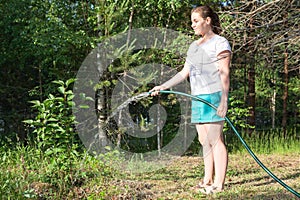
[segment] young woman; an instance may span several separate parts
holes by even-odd
[[[158,95],[160,90],[165,90],[174,86],[189,77],[191,86],[191,93],[213,104],[217,107],[217,111],[203,103],[199,101],[192,100],[192,111],[191,122],[195,124],[198,135],[199,142],[201,143],[203,149],[204,169],[205,174],[203,178],[196,187],[202,193],[208,194],[223,191],[228,161],[228,154],[224,142],[223,133],[224,118],[227,112],[228,107],[229,77],[229,70],[231,55],[231,48],[228,41],[223,37],[219,35],[221,31],[220,23],[218,15],[208,6],[195,7],[191,12],[192,27],[196,35],[201,37],[190,45],[187,56],[184,68],[168,81],[159,86],[155,86],[151,91],[152,96]]]

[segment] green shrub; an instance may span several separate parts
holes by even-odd
[[[58,85],[58,93],[55,95],[49,94],[48,98],[41,102],[38,100],[30,101],[33,105],[32,107],[37,111],[36,116],[32,119],[25,120],[24,122],[30,126],[33,131],[29,137],[32,138],[33,142],[42,153],[43,151],[43,157],[53,158],[51,164],[56,166],[63,170],[70,168],[72,158],[78,154],[81,144],[79,137],[75,130],[75,117],[72,113],[73,100],[74,96],[71,86],[75,79],[70,79],[65,82],[61,81],[53,81],[53,83]]]

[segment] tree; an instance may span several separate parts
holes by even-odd
[[[54,80],[66,80],[75,76],[85,57],[100,43],[106,39],[132,29],[144,27],[154,27],[167,28],[181,32],[193,38],[190,26],[190,11],[192,7],[201,3],[211,5],[220,15],[224,30],[223,35],[231,42],[233,50],[231,77],[231,94],[236,100],[245,102],[244,108],[252,107],[251,124],[256,124],[256,129],[261,129],[281,127],[289,127],[299,124],[299,108],[299,104],[293,102],[299,102],[299,40],[299,4],[298,0],[255,1],[218,1],[214,0],[200,1],[161,0],[157,1],[149,0],[144,1],[138,0],[97,1],[93,0],[80,1],[38,0],[1,0],[0,4],[1,28],[0,41],[1,90],[0,105],[0,123],[6,122],[4,130],[23,139],[27,137],[21,120],[34,114],[29,108],[28,100],[38,99],[42,102],[50,92],[55,94],[56,90],[51,83]],[[97,94],[100,90],[95,91],[95,95],[98,101],[99,110],[103,109],[106,113],[110,108],[109,98],[113,87],[118,77],[127,72],[132,67],[149,61],[141,60],[137,61],[138,53],[149,56],[144,52],[132,52],[120,62],[116,61],[113,65],[113,70],[108,71],[98,83],[103,86],[103,99],[99,99]],[[168,61],[174,69],[180,69],[185,58],[175,58]],[[160,61],[166,58],[166,53],[155,54],[155,59]]]
[[[83,59],[87,54],[92,44],[89,23],[84,17],[85,12],[90,12],[88,8],[92,8],[91,3],[86,8],[77,2],[68,4],[66,2],[56,1],[27,0],[17,1],[1,1],[1,27],[3,31],[1,35],[1,58],[2,77],[1,82],[3,95],[1,95],[1,104],[4,109],[2,118],[4,119],[6,126],[5,130],[8,132],[16,132],[23,140],[26,136],[21,122],[25,117],[30,115],[28,100],[38,97],[41,100],[51,92],[56,90],[50,85],[51,81],[60,79],[65,80],[74,76]]]
[[[289,40],[298,41],[300,36],[297,33],[298,26],[296,22],[300,19],[296,11],[296,1],[285,1],[279,0],[277,1],[251,1],[247,2],[241,1],[237,1],[233,8],[225,12],[231,16],[230,21],[225,30],[230,41],[233,41],[234,54],[233,65],[239,68],[237,72],[243,71],[242,67],[255,61],[255,66],[254,70],[259,72],[255,77],[255,92],[253,93],[253,86],[247,84],[247,82],[243,82],[245,87],[244,91],[248,91],[248,94],[256,94],[251,104],[255,101],[255,107],[255,125],[260,127],[269,126],[273,120],[273,125],[278,124],[285,118],[280,111],[285,109],[279,104],[286,105],[279,97],[284,94],[282,88],[283,80],[281,76],[284,71],[284,62],[283,51],[286,45],[292,48],[289,52],[296,56],[290,57],[286,61],[295,63],[293,60],[298,58],[299,53],[293,50],[297,44],[288,42]],[[245,41],[243,33],[251,31],[252,36]],[[245,55],[255,58],[243,63]],[[296,64],[287,71],[294,71],[294,68],[298,68]],[[268,71],[272,72],[269,77],[264,76]],[[246,50],[245,47],[249,46],[250,43],[252,48]],[[290,12],[288,16],[283,15],[286,11]],[[234,76],[240,77],[240,74],[234,74]],[[251,23],[252,26],[243,26]],[[268,109],[265,104],[269,104]],[[282,36],[289,35],[285,38]],[[247,10],[245,8],[252,8]],[[293,76],[297,75],[293,73]],[[275,115],[277,118],[275,121]],[[257,105],[262,105],[261,107]]]

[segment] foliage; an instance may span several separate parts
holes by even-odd
[[[227,117],[231,120],[238,130],[242,131],[248,128],[254,128],[252,127],[247,122],[247,118],[249,114],[249,108],[243,107],[244,105],[243,101],[240,100],[233,96],[234,97],[230,97],[229,103],[229,107],[227,115]],[[228,127],[225,127],[225,131],[228,130]]]
[[[296,111],[295,115],[296,115],[295,119],[296,120],[291,122],[297,125],[299,125],[299,123],[297,123],[297,118],[299,118],[300,116],[300,97],[299,99],[300,93],[300,88],[298,87],[300,84],[300,79],[296,77],[294,77],[290,80],[289,91],[290,89],[289,93],[292,94],[289,96],[293,96],[290,98],[294,99],[294,100],[291,106],[291,110],[295,110]],[[292,113],[292,111],[289,112]],[[299,126],[297,127],[299,128]]]
[[[43,152],[43,156],[53,158],[51,163],[63,170],[70,170],[70,165],[72,165],[72,158],[77,155],[80,149],[79,148],[81,144],[78,136],[74,129],[75,125],[75,118],[72,114],[72,110],[74,94],[71,89],[72,83],[76,80],[70,79],[65,82],[61,81],[53,81],[58,87],[58,95],[49,94],[49,97],[42,102],[38,100],[32,101],[30,102],[34,105],[32,107],[37,110],[36,118],[32,119],[24,120],[25,123],[29,125],[30,130],[33,130],[29,135],[32,139],[34,143],[41,152]]]
[[[23,140],[27,137],[21,121],[31,116],[28,103],[31,99],[38,99],[41,101],[56,90],[51,83],[54,80],[66,80],[73,77],[85,56],[89,53],[92,34],[90,32],[90,28],[86,21],[82,19],[84,15],[88,15],[89,9],[80,4],[75,3],[56,1],[30,0],[23,0],[19,1],[11,0],[9,1],[0,1],[1,12],[0,10],[1,20],[0,26],[2,30],[0,37],[1,42],[0,47],[1,51],[0,55],[1,75],[1,93],[0,102],[1,118],[4,122],[4,134],[17,133],[19,138]]]
[[[72,170],[63,170],[58,166],[52,164],[53,160],[50,156],[41,158],[42,152],[35,146],[31,146],[17,145],[12,148],[7,145],[1,145],[0,150],[0,197],[3,199],[107,199],[121,197],[138,197],[142,195],[146,200],[146,195],[155,198],[154,194],[163,197],[169,196],[176,200],[180,196],[184,199],[197,199],[202,198],[199,193],[194,193],[188,189],[192,187],[198,182],[198,178],[203,176],[203,163],[201,158],[192,156],[183,156],[165,168],[152,172],[135,175],[126,174],[122,171],[118,171],[108,162],[104,162],[104,157],[107,161],[114,158],[104,155],[99,155],[99,157],[83,152],[72,159],[73,165]],[[265,185],[266,180],[270,181],[266,175],[245,151],[240,142],[236,139],[231,142],[234,147],[230,153],[230,160],[226,182],[226,191],[220,195],[225,198],[245,198],[244,194],[253,199],[253,192],[260,194],[259,199],[269,198],[269,194],[279,194],[284,196],[272,196],[272,199],[282,199],[285,197],[294,198],[278,184]],[[275,175],[279,174],[288,185],[297,190],[299,186],[298,182],[299,178],[297,174],[299,147],[299,135],[297,141],[295,138],[296,130],[290,130],[287,138],[283,139],[279,134],[283,133],[279,130],[262,133],[257,133],[255,138],[243,134],[243,137],[251,148],[262,161]],[[248,180],[253,178],[257,181],[257,186],[253,187],[253,182]],[[68,156],[66,152],[62,152],[57,158],[61,157]],[[245,188],[248,183],[252,185],[249,190]]]
[[[0,195],[1,199],[60,199],[71,198],[80,199],[85,197],[85,193],[89,191],[90,180],[98,184],[98,187],[103,187],[106,181],[117,175],[109,166],[104,165],[103,161],[93,156],[91,156],[83,152],[77,156],[72,158],[66,152],[62,152],[54,157],[47,156],[45,157],[40,157],[43,153],[35,146],[28,146],[18,145],[13,148],[9,148],[3,145],[0,149],[0,155],[1,159],[0,166]],[[72,160],[73,165],[72,169],[66,170],[55,164],[55,159],[59,160],[64,159],[65,156]],[[104,191],[101,195],[105,195]]]
[[[73,96],[70,86],[72,82],[70,78],[74,78],[79,67],[88,53],[100,42],[113,36],[133,28],[148,27],[168,28],[180,31],[188,35],[193,35],[190,26],[190,9],[194,6],[200,4],[207,4],[213,7],[219,13],[223,28],[223,35],[230,41],[233,52],[231,72],[231,101],[228,115],[241,132],[253,127],[248,126],[249,109],[255,109],[255,128],[267,131],[271,128],[280,128],[283,120],[288,113],[288,127],[294,127],[299,125],[299,24],[298,1],[225,1],[209,0],[197,1],[161,0],[157,1],[149,0],[145,1],[137,0],[80,1],[40,0],[13,0],[7,1],[1,0],[0,4],[1,28],[2,32],[0,36],[0,63],[1,71],[0,90],[1,94],[0,101],[0,138],[6,137],[7,141],[26,142],[28,136],[42,153],[42,157],[53,157],[67,151],[71,157],[75,156],[80,143],[74,129],[75,122],[70,109]],[[108,74],[96,86],[97,92],[104,88],[107,100],[118,79],[125,73],[138,66],[154,62],[166,64],[177,70],[181,68],[184,62],[184,58],[179,57],[173,52],[157,52],[153,49],[143,52],[131,52],[115,60],[108,70]],[[165,135],[177,129],[171,122],[165,128],[163,135],[165,143],[172,138],[173,134]],[[63,168],[70,169],[68,162],[64,163],[68,156],[64,155],[52,163]],[[31,118],[35,114],[29,109],[28,102],[33,103],[38,115],[33,119],[25,121],[32,128],[24,127],[22,120]],[[255,105],[250,105],[249,100],[250,93],[255,96]],[[249,81],[255,80],[255,91],[249,89]],[[251,67],[256,71],[255,75],[251,77],[247,76]],[[146,90],[148,86],[143,86],[132,93],[138,93]],[[144,107],[150,105],[152,100],[148,99],[142,102]],[[157,141],[153,140],[148,144],[154,148]],[[53,86],[53,80],[63,80],[55,82],[59,89]],[[138,82],[147,82],[151,77],[147,78]],[[288,93],[286,102],[282,97]],[[141,125],[145,124],[145,120],[141,120]],[[170,119],[176,121],[176,116]],[[282,112],[286,107],[287,113]],[[144,147],[135,147],[144,150]],[[139,72],[134,72],[137,77]],[[109,109],[109,99],[107,103]]]
[[[171,0],[112,0],[102,1],[88,0],[84,1],[38,0],[0,0],[0,27],[2,31],[0,35],[0,87],[0,197],[4,199],[78,199],[82,198],[101,199],[123,195],[145,197],[144,189],[149,189],[151,185],[135,185],[130,182],[111,181],[117,172],[96,157],[83,152],[83,148],[75,129],[75,119],[72,113],[73,100],[72,85],[77,71],[86,56],[100,42],[113,36],[133,28],[150,27],[169,28],[191,36],[190,19],[190,9],[197,4],[209,4],[219,13],[223,28],[223,34],[231,43],[233,52],[231,72],[231,95],[228,116],[253,150],[263,154],[299,152],[299,54],[299,2],[294,0],[263,1]],[[96,85],[97,92],[103,88],[109,95],[124,72],[132,71],[136,77],[142,77],[142,73],[132,70],[137,66],[153,63],[161,63],[179,71],[185,60],[173,52],[159,52],[152,49],[143,51],[128,53],[119,58],[109,67],[107,76]],[[178,116],[180,112],[176,98],[165,95],[160,99],[150,98],[140,101],[138,105],[143,112],[154,103],[160,102],[167,109],[169,119],[160,135],[162,146],[167,144],[174,136],[178,127]],[[143,139],[129,138],[123,132],[123,148],[142,152],[156,149],[158,142],[154,136],[144,143]],[[226,142],[230,153],[244,152],[243,146],[226,126]],[[139,125],[144,129],[149,125],[145,116],[131,105],[132,116],[139,120]],[[249,108],[255,109],[255,130],[251,136],[244,132],[251,126],[248,125]],[[133,95],[149,89],[150,85],[144,85],[151,77],[137,79],[143,86],[134,89]],[[239,182],[243,171],[249,172],[253,169],[245,169],[240,167],[235,170],[229,170],[229,174],[237,174]],[[283,134],[281,124],[287,113],[287,134]],[[158,175],[167,179],[180,173],[172,171]],[[194,155],[200,145],[196,140],[189,152]],[[249,96],[255,92],[256,105],[249,105]],[[195,180],[195,174],[202,175],[198,167],[196,171],[186,172]],[[255,91],[250,91],[248,83],[255,79]],[[238,197],[236,190],[225,194],[231,197]],[[247,77],[250,67],[257,73],[251,77]],[[277,198],[261,194],[261,198]],[[168,196],[177,197],[172,190]],[[172,185],[179,180],[174,178],[173,182],[166,185]],[[109,159],[115,156],[99,155]],[[282,100],[287,93],[287,101]],[[180,186],[179,191],[187,188]],[[31,110],[28,101],[33,105]],[[130,146],[130,142],[138,144]]]
[[[298,25],[294,25],[299,21],[299,16],[297,12],[297,8],[300,4],[295,1],[290,0],[288,1],[254,1],[250,2],[240,1],[236,2],[230,6],[224,8],[224,12],[221,16],[221,20],[224,24],[223,28],[226,36],[232,43],[233,50],[232,71],[231,69],[232,79],[231,84],[234,90],[239,90],[241,99],[247,104],[255,109],[256,127],[266,129],[271,128],[281,127],[283,121],[287,120],[287,126],[293,126],[297,120],[293,115],[287,115],[293,107],[286,99],[296,101],[294,98],[295,93],[289,91],[288,87],[292,87],[285,82],[294,78],[299,79],[299,75],[294,72],[298,70],[299,51],[294,51],[299,45]],[[255,96],[255,104],[251,106],[249,100],[250,94]],[[249,87],[252,80],[255,80],[255,90]],[[286,63],[285,59],[289,60]]]

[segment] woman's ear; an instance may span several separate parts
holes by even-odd
[[[209,26],[211,23],[211,18],[209,17],[206,18],[206,22]]]

